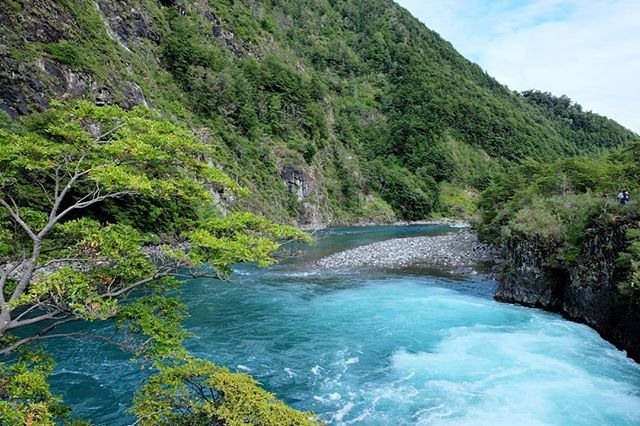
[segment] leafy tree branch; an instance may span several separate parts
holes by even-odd
[[[173,291],[187,278],[202,277],[226,279],[237,262],[253,262],[263,267],[276,261],[272,255],[282,243],[293,241],[310,242],[309,235],[290,227],[282,226],[248,213],[233,213],[224,217],[217,213],[211,192],[230,191],[241,195],[245,192],[221,170],[210,165],[211,148],[187,130],[146,109],[123,110],[117,107],[97,107],[84,101],[70,104],[56,104],[47,112],[29,117],[19,132],[0,131],[0,324],[0,354],[13,361],[0,365],[0,374],[10,375],[15,366],[28,370],[32,380],[45,381],[52,364],[47,361],[45,369],[19,360],[33,353],[35,343],[56,338],[96,339],[113,344],[160,369],[164,365],[181,365],[191,359],[182,346],[183,340],[191,335],[180,326],[188,312]],[[19,392],[10,390],[0,399],[11,416],[47,424],[62,418],[56,407],[60,400],[50,395],[44,384],[39,389],[43,403],[18,398]],[[142,231],[137,224],[145,218],[134,216],[136,203],[153,203],[161,209],[178,213],[166,231],[157,226],[155,235]],[[76,321],[112,321],[114,331],[110,336],[70,330],[66,325]],[[208,410],[210,418],[218,422],[223,414]],[[0,422],[9,419],[0,406]],[[117,216],[108,215],[114,208],[119,209]],[[287,407],[286,415],[299,416]]]

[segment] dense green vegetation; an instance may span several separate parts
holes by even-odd
[[[136,398],[136,413],[141,424],[253,424],[258,425],[317,424],[310,414],[297,412],[280,402],[245,375],[236,374],[189,356],[181,343],[190,335],[180,325],[188,315],[175,290],[183,278],[204,277],[219,279],[227,277],[233,264],[252,261],[263,267],[275,261],[272,255],[282,242],[298,240],[309,243],[309,235],[290,227],[278,225],[248,213],[219,214],[211,193],[215,191],[231,191],[240,196],[245,191],[220,170],[203,161],[211,147],[197,139],[193,133],[147,109],[139,107],[127,113],[118,107],[98,107],[88,102],[57,105],[43,113],[25,118],[19,131],[0,129],[0,354],[5,357],[0,365],[0,424],[51,425],[70,420],[68,411],[50,391],[46,380],[52,371],[52,358],[38,349],[37,343],[52,338],[91,338],[107,341],[130,353],[144,367],[157,372]],[[114,333],[94,335],[70,330],[67,324],[77,321],[112,321]],[[186,392],[192,379],[205,387],[210,398]],[[151,233],[147,228],[149,209],[159,218]]]
[[[609,234],[616,228],[626,230],[627,241],[622,243],[629,248],[619,256],[618,265],[626,279],[620,286],[620,292],[633,299],[640,300],[640,254],[638,243],[640,212],[640,205],[636,199],[640,193],[640,142],[632,142],[596,157],[576,157],[558,160],[551,163],[528,161],[496,175],[492,182],[480,196],[477,228],[484,239],[500,244],[506,243],[513,238],[534,239],[549,248],[552,254],[547,261],[558,266],[569,265],[580,256],[585,239],[591,230]],[[617,199],[617,193],[627,189],[632,197],[631,203],[622,206]]]
[[[314,216],[326,221],[391,220],[390,208],[397,218],[414,219],[469,210],[460,206],[445,205],[439,194],[443,186],[454,185],[457,193],[486,187],[492,171],[527,158],[548,161],[559,156],[598,152],[600,148],[620,145],[635,135],[610,120],[588,113],[566,99],[533,92],[514,94],[457,53],[453,47],[390,0],[343,1],[198,1],[194,2],[143,0],[135,1],[138,16],[111,2],[99,1],[97,10],[89,0],[67,0],[48,6],[16,0],[14,7],[1,6],[14,28],[1,34],[3,50],[24,63],[43,56],[63,64],[78,72],[87,72],[103,83],[115,102],[125,102],[127,90],[122,81],[136,82],[147,98],[166,115],[189,123],[215,144],[214,159],[254,194],[237,204],[281,221],[309,221]],[[287,163],[301,166],[312,189],[301,200],[292,195],[279,174]],[[41,41],[29,36],[27,22],[9,17],[28,15],[46,29],[53,15],[67,17]],[[50,75],[43,75],[43,85],[52,84]]]
[[[311,413],[297,412],[278,400],[271,394],[259,388],[257,382],[244,373],[232,373],[205,360],[188,359],[176,365],[161,366],[159,374],[151,378],[136,397],[133,411],[141,420],[141,424],[151,426],[180,426],[220,424],[232,426],[254,425],[267,426],[316,426],[320,424]]]
[[[586,149],[589,153],[589,148],[594,146],[607,147],[617,147],[629,140],[629,132],[614,121],[589,111],[584,111],[581,105],[573,101],[565,95],[557,97],[547,92],[530,90],[522,93],[523,98],[540,108],[550,117],[558,122],[560,132],[564,138],[573,142],[576,146]]]
[[[478,191],[479,230],[485,238],[498,243],[519,232],[538,236],[558,248],[558,262],[571,262],[579,255],[581,234],[596,223],[638,218],[636,204],[621,208],[612,197],[623,187],[638,195],[638,136],[610,120],[585,111],[569,99],[538,92],[513,93],[457,53],[453,47],[390,0],[303,0],[237,1],[223,0],[43,1],[13,0],[0,3],[0,274],[0,354],[0,423],[49,424],[70,420],[70,414],[46,384],[54,361],[34,346],[39,340],[70,335],[64,324],[73,321],[111,321],[118,334],[110,339],[155,373],[136,397],[133,411],[143,424],[314,424],[314,417],[287,408],[249,378],[190,357],[181,346],[187,335],[179,325],[187,313],[174,291],[184,275],[225,278],[232,263],[251,261],[267,266],[280,242],[293,239],[307,241],[306,235],[249,213],[258,213],[281,223],[346,223],[475,215]],[[629,248],[618,260],[629,274],[621,293],[636,299],[640,273],[640,238],[635,224],[628,230]],[[55,103],[82,97],[89,102]],[[285,169],[294,177],[286,182]]]

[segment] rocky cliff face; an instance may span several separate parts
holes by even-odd
[[[222,210],[245,208],[262,214],[280,222],[311,226],[372,221],[389,221],[388,212],[367,201],[372,194],[361,181],[350,196],[364,201],[360,205],[343,208],[340,177],[325,172],[339,166],[355,174],[361,169],[358,161],[349,162],[343,159],[356,155],[341,144],[332,129],[314,161],[303,158],[298,146],[315,146],[315,141],[305,140],[300,131],[274,137],[262,128],[247,136],[229,116],[238,112],[235,95],[216,112],[200,111],[189,97],[187,84],[178,82],[183,75],[172,75],[163,52],[174,29],[170,23],[185,15],[190,17],[179,22],[194,26],[183,42],[202,38],[206,43],[222,47],[216,54],[230,64],[258,66],[258,62],[287,45],[279,45],[272,36],[263,31],[251,37],[236,28],[241,26],[228,12],[237,6],[223,6],[210,1],[152,0],[113,1],[103,0],[8,0],[0,3],[0,120],[7,116],[12,119],[48,108],[52,101],[67,101],[81,98],[103,105],[116,104],[126,109],[141,105],[153,108],[190,126],[209,143],[219,145],[219,158],[212,159],[211,166],[222,168],[254,192],[246,200],[230,200],[221,196],[219,204]],[[188,71],[203,81],[203,91],[212,86],[210,99],[224,98],[223,93],[236,91],[233,81],[236,77],[248,85],[237,68],[211,70],[200,65]],[[243,17],[245,24],[265,14],[260,2],[251,2],[249,15]],[[273,102],[261,94],[252,104],[260,104],[260,113],[267,110]],[[284,116],[268,120],[281,120],[301,109],[296,105],[283,106]],[[303,73],[302,58],[297,58],[293,75]],[[328,119],[334,125],[331,105],[326,103]],[[245,6],[238,4],[236,9],[244,11]]]
[[[552,257],[557,253],[557,248],[537,239],[524,236],[513,237],[506,250],[505,271],[500,278],[499,286],[494,296],[499,301],[514,303],[541,308],[562,314],[566,318],[589,325],[601,334],[607,340],[624,350],[636,361],[640,361],[640,308],[624,299],[617,290],[617,283],[623,278],[616,266],[617,255],[626,248],[626,225],[612,225],[605,228],[589,230],[586,235],[581,255],[567,267]]]
[[[0,47],[8,50],[8,54],[0,55],[0,108],[13,117],[46,108],[51,100],[64,100],[76,98],[88,98],[99,104],[117,103],[127,109],[137,105],[148,105],[140,86],[118,75],[113,78],[101,78],[86,70],[81,70],[46,56],[38,54],[33,46],[49,46],[71,39],[73,35],[82,34],[84,30],[68,9],[61,4],[45,0],[35,0],[20,5],[20,14],[8,4],[0,6],[0,22],[4,30],[0,35]],[[128,51],[127,43],[135,37],[145,37],[157,43],[160,37],[145,20],[151,19],[132,9],[119,4],[119,9],[110,2],[101,1],[87,5],[96,9],[108,34]]]
[[[317,168],[287,163],[280,169],[280,175],[284,182],[289,192],[291,201],[295,204],[298,218],[300,224],[305,225],[316,226],[320,224],[326,224],[331,221],[331,217],[327,213],[328,209],[324,207],[328,202],[320,184],[323,180],[321,173]]]

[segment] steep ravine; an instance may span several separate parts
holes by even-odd
[[[623,278],[616,266],[617,255],[626,248],[625,234],[627,227],[623,225],[589,230],[585,236],[582,252],[578,258],[567,267],[556,259],[557,247],[551,247],[536,238],[519,235],[512,238],[506,248],[504,271],[499,280],[499,285],[493,298],[499,301],[513,303],[540,308],[562,314],[565,318],[589,325],[600,333],[602,337],[624,350],[636,361],[640,361],[640,308],[621,297],[616,285]]]

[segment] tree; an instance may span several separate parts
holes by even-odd
[[[235,213],[225,217],[216,215],[211,191],[231,191],[242,195],[243,190],[219,169],[208,165],[209,147],[189,131],[160,117],[149,109],[137,109],[127,112],[117,107],[97,107],[85,101],[66,105],[56,104],[49,111],[25,119],[21,132],[0,131],[0,264],[0,355],[19,354],[0,366],[0,423],[18,418],[36,424],[54,424],[66,413],[57,407],[58,399],[47,392],[46,377],[51,371],[50,362],[32,350],[33,344],[46,339],[73,336],[100,339],[115,344],[158,367],[190,360],[181,343],[189,334],[179,325],[188,312],[172,290],[181,283],[180,278],[205,277],[226,279],[234,262],[256,262],[263,267],[275,261],[272,255],[282,241],[298,240],[308,242],[308,235],[290,227],[280,226],[248,213]],[[135,216],[135,209],[127,210],[127,203],[154,201],[158,208],[178,210],[180,221],[154,235],[143,232],[134,225],[120,223],[105,215],[105,206],[117,200],[121,211],[118,217]],[[115,324],[112,335],[93,335],[65,329],[67,323],[78,321],[110,320]],[[10,385],[18,378],[24,381],[23,387]],[[33,395],[24,395],[32,387]]]
[[[257,387],[258,383],[246,374],[231,373],[226,369],[215,365],[208,361],[188,358],[172,365],[161,366],[159,375],[151,378],[135,398],[133,411],[141,421],[142,425],[156,426],[211,425],[212,418],[219,422],[214,425],[240,426],[249,425],[274,426],[296,426],[316,424],[315,417],[309,413],[296,412],[278,400],[271,394]]]

